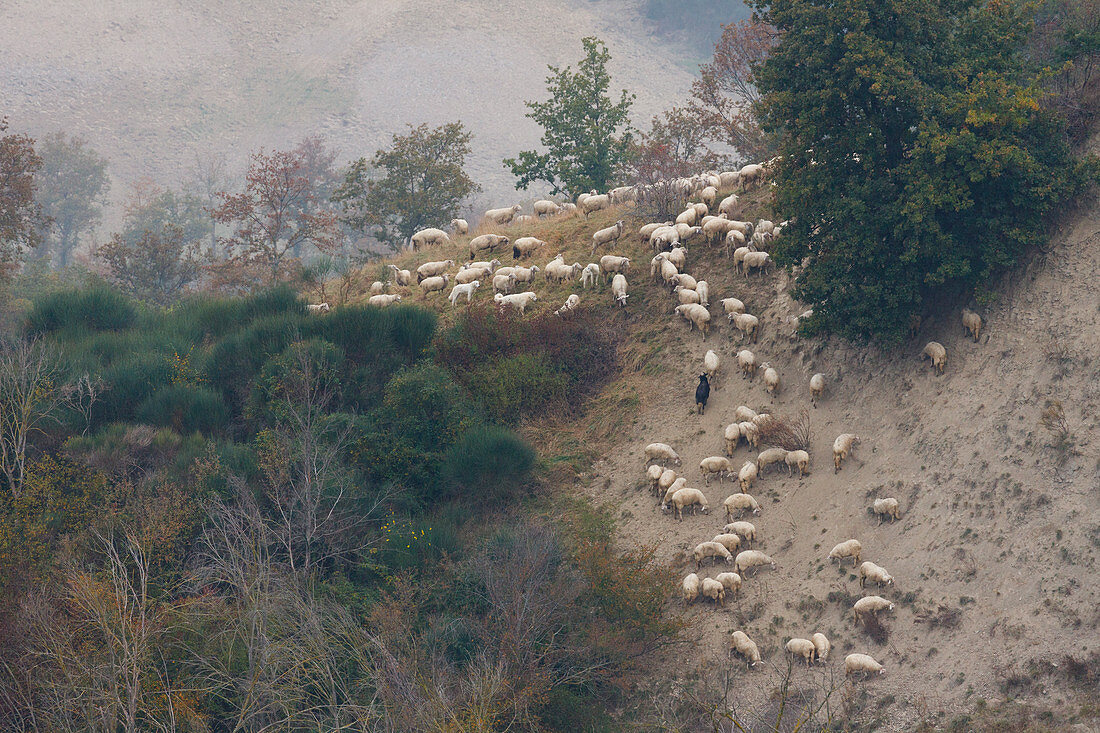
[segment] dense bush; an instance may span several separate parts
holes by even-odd
[[[39,335],[63,330],[78,333],[85,331],[120,330],[133,326],[137,313],[134,303],[121,293],[106,287],[98,286],[87,289],[79,290],[64,290],[47,294],[36,300],[28,317],[27,330],[30,334]]]
[[[443,464],[443,479],[451,498],[459,498],[463,504],[493,508],[503,506],[524,493],[535,461],[535,451],[513,432],[498,427],[482,426],[470,430],[445,453]]]
[[[230,416],[219,394],[209,389],[185,385],[172,385],[159,390],[140,404],[136,411],[136,417],[144,423],[169,427],[180,433],[200,432],[211,434],[223,430]]]

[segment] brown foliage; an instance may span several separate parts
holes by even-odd
[[[168,305],[189,284],[198,278],[199,270],[198,253],[193,244],[185,242],[182,228],[166,224],[160,231],[144,230],[137,242],[129,243],[118,233],[114,234],[108,243],[99,248],[96,255],[106,262],[110,270],[112,279],[128,292],[161,305]]]
[[[757,426],[758,441],[761,446],[770,447],[779,447],[789,451],[800,450],[809,451],[810,441],[810,425],[809,416],[807,410],[802,410],[798,418],[793,420],[774,415],[770,415],[759,422]]]
[[[41,208],[35,201],[35,174],[41,169],[43,162],[34,149],[34,140],[24,135],[4,134],[8,127],[6,118],[0,118],[0,278],[8,275],[25,249],[38,246],[42,215]]]

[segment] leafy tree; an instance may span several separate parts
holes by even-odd
[[[795,285],[795,295],[815,307],[808,330],[827,329],[851,337],[897,342],[905,335],[912,317],[943,296],[981,291],[993,276],[1014,264],[1027,246],[1041,237],[1044,215],[1069,194],[1083,173],[1070,158],[1062,124],[1039,106],[1040,92],[1027,74],[1021,49],[1030,25],[1016,4],[936,0],[755,0],[763,21],[778,29],[781,40],[753,75],[761,91],[764,128],[780,136],[781,159],[776,168],[776,207],[791,223],[774,247],[775,260],[789,266],[807,261]]]
[[[91,148],[80,138],[68,138],[63,132],[43,137],[39,150],[43,162],[38,185],[38,199],[48,220],[42,232],[46,247],[41,254],[54,254],[57,266],[67,267],[72,250],[79,244],[81,236],[91,230],[99,223],[102,213],[102,202],[111,186],[107,172],[108,161]]]
[[[522,151],[517,158],[505,159],[504,164],[517,178],[516,189],[524,189],[538,181],[549,183],[555,195],[566,193],[573,196],[588,190],[607,191],[627,162],[635,133],[629,121],[629,111],[636,96],[622,89],[618,103],[609,94],[611,79],[607,67],[610,55],[605,44],[594,36],[582,39],[585,55],[576,69],[551,66],[547,82],[550,99],[544,102],[525,102],[530,111],[527,115],[544,129],[541,141],[547,152]]]
[[[695,116],[685,108],[674,108],[652,119],[650,132],[641,136],[631,156],[631,165],[634,180],[639,190],[637,201],[639,215],[650,221],[664,221],[674,219],[683,209],[686,197],[677,179],[693,175],[714,163],[714,156],[708,153],[704,144],[705,132]]]
[[[0,118],[0,277],[7,273],[25,250],[38,245],[41,220],[41,207],[36,201],[36,177],[42,166],[41,158],[34,149],[34,141],[25,135],[5,134],[8,128],[7,118]]]
[[[394,247],[405,244],[417,230],[432,226],[443,227],[458,214],[462,202],[481,188],[465,173],[464,167],[470,154],[470,134],[459,121],[432,128],[425,124],[411,128],[406,135],[394,134],[390,147],[376,152],[369,162],[364,157],[352,163],[345,172],[344,179],[333,195],[333,201],[343,206],[342,221],[351,228],[363,232],[373,230],[379,240]]]

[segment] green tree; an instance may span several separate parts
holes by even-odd
[[[547,152],[522,151],[517,158],[505,159],[504,164],[517,178],[516,189],[525,189],[539,180],[550,184],[554,195],[566,193],[573,196],[588,190],[607,191],[629,160],[635,132],[630,123],[629,114],[635,96],[622,89],[618,103],[609,94],[611,78],[606,66],[611,58],[605,44],[594,36],[582,39],[585,55],[576,69],[551,66],[547,82],[550,99],[544,102],[526,102],[531,111],[526,115],[544,128],[541,142]]]
[[[1081,181],[1083,168],[1073,165],[1061,122],[1039,107],[1040,95],[1021,51],[1030,25],[1017,4],[962,0],[753,0],[762,20],[777,28],[781,41],[755,70],[765,130],[780,135],[780,159],[776,165],[776,208],[790,223],[772,253],[781,265],[806,264],[796,282],[795,295],[815,306],[808,330],[829,330],[851,337],[897,342],[904,336],[912,318],[944,296],[978,293],[1043,235],[1043,217]]]
[[[389,147],[376,152],[369,162],[364,157],[352,163],[345,172],[343,183],[334,192],[332,200],[343,207],[342,221],[352,229],[365,232],[370,230],[383,242],[395,248],[406,243],[415,232],[426,227],[443,227],[458,214],[461,203],[480,188],[465,172],[464,167],[470,154],[471,135],[460,121],[431,128],[426,124],[410,128],[408,135],[395,134]]]
[[[78,137],[69,138],[63,132],[44,137],[38,150],[44,163],[38,177],[38,200],[48,220],[42,233],[46,246],[40,253],[53,255],[58,266],[67,267],[72,250],[79,244],[81,236],[91,230],[99,223],[102,213],[102,201],[111,187],[107,172],[108,161]]]
[[[38,245],[41,214],[41,208],[36,202],[36,177],[42,166],[42,161],[34,148],[34,141],[25,135],[5,134],[8,127],[6,118],[0,118],[0,277],[6,275],[26,250]]]

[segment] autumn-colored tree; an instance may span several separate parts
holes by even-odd
[[[38,179],[37,198],[47,219],[42,231],[45,247],[39,250],[41,255],[49,254],[55,257],[55,263],[62,268],[68,265],[72,251],[79,245],[81,238],[98,224],[102,215],[102,204],[111,185],[107,172],[108,161],[102,157],[81,138],[67,136],[61,132],[43,137],[38,147],[43,163]]]
[[[214,212],[214,220],[231,228],[231,235],[220,238],[231,265],[245,272],[254,272],[262,278],[261,284],[273,284],[287,277],[287,255],[304,245],[312,245],[322,252],[330,251],[334,246],[335,215],[325,206],[310,175],[305,154],[301,151],[278,151],[267,155],[262,151],[252,155],[243,194],[219,193],[221,204]]]
[[[167,305],[177,298],[186,286],[196,280],[200,271],[200,263],[195,244],[185,241],[183,230],[177,226],[165,225],[158,231],[144,230],[136,241],[129,241],[120,233],[114,234],[108,243],[99,248],[97,255],[109,266],[112,279],[125,291],[141,299],[161,305]]]
[[[639,215],[651,221],[665,221],[673,219],[682,211],[687,199],[678,179],[696,174],[714,160],[704,146],[705,134],[695,115],[683,108],[674,108],[652,119],[650,132],[641,136],[631,155],[631,165],[638,194],[637,203]]]
[[[5,277],[17,263],[21,255],[39,244],[42,212],[40,204],[36,200],[36,177],[43,164],[34,147],[34,140],[24,135],[7,133],[8,125],[6,118],[0,118],[0,278]]]
[[[369,162],[364,157],[352,163],[345,172],[343,181],[332,196],[343,208],[342,221],[353,230],[374,233],[379,240],[393,247],[405,245],[414,233],[426,227],[446,227],[458,213],[463,202],[480,188],[465,172],[464,167],[470,154],[470,134],[459,121],[432,128],[425,124],[410,128],[407,134],[395,134],[389,147],[376,152]]]

